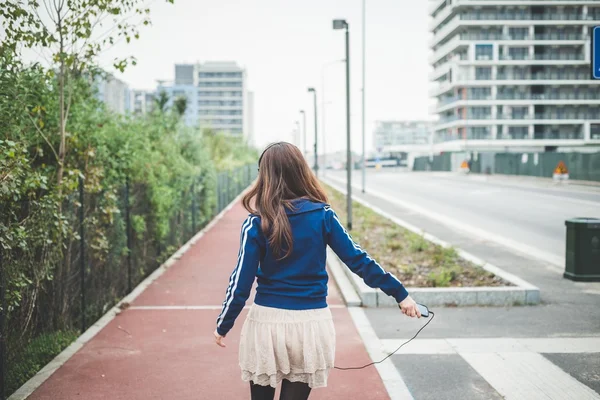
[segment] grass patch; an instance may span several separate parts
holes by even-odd
[[[372,210],[353,201],[353,229],[351,233],[353,239],[387,270],[397,276],[405,286],[416,287],[456,287],[479,286],[511,286],[507,282],[478,266],[460,258],[458,254],[454,248],[445,248],[430,242],[420,235],[407,230]],[[325,184],[328,193],[331,205],[343,222],[347,221],[346,208],[346,196]]]
[[[10,361],[8,368],[7,383],[7,394],[11,394],[32,377],[57,355],[65,349],[69,345],[76,340],[79,335],[78,331],[59,331],[41,335],[33,339],[16,355],[16,359]]]

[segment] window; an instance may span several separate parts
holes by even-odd
[[[528,127],[509,126],[509,130],[508,133],[509,139],[518,139],[520,140],[529,138],[529,131]]]
[[[483,100],[491,98],[491,88],[489,87],[477,87],[475,88],[471,88],[468,93],[468,99],[477,100]]]
[[[512,107],[512,118],[515,119],[525,119],[528,114],[528,107]]]
[[[590,127],[590,138],[594,140],[600,140],[600,124],[591,124]]]
[[[487,139],[491,139],[491,135],[490,128],[488,127],[469,127],[467,131],[467,138],[470,139],[483,140]]]
[[[514,60],[525,60],[529,58],[529,49],[526,47],[512,47],[514,48],[509,48],[509,59]]]
[[[475,79],[478,80],[491,80],[492,74],[492,68],[490,67],[476,67],[475,70]]]
[[[489,44],[477,44],[475,47],[475,52],[476,60],[492,60],[493,58],[493,45]]]
[[[489,119],[491,116],[491,107],[471,107],[469,113],[469,118],[478,119]]]
[[[242,77],[242,73],[240,72],[201,72],[198,74],[199,78],[240,78]]]
[[[242,82],[240,81],[223,82],[221,81],[202,81],[198,83],[199,88],[200,87],[242,87]]]
[[[526,39],[529,35],[529,28],[525,27],[526,28],[519,27],[515,27],[513,28],[509,28],[509,33],[510,39],[515,40],[522,40]]]

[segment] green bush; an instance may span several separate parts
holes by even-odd
[[[10,383],[9,394],[72,341],[81,316],[78,300],[80,292],[75,278],[79,276],[79,179],[83,178],[85,195],[84,209],[86,260],[86,322],[91,323],[126,294],[127,248],[124,213],[124,188],[127,176],[129,180],[133,244],[133,285],[137,284],[192,235],[191,207],[195,198],[197,229],[212,218],[216,203],[216,172],[256,161],[256,152],[241,141],[235,141],[225,135],[211,132],[206,134],[184,125],[178,114],[168,111],[136,116],[115,115],[96,99],[93,88],[84,74],[69,81],[71,101],[66,127],[67,135],[63,178],[59,184],[57,150],[60,146],[57,83],[55,74],[38,66],[23,66],[10,57],[0,48],[0,124],[3,128],[0,149],[0,245],[3,252],[3,271],[7,284],[8,316],[9,353],[24,350],[17,361],[9,365]]]

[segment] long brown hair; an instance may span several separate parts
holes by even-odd
[[[286,209],[294,210],[292,200],[302,198],[315,202],[328,203],[327,195],[297,147],[287,142],[278,142],[270,145],[265,149],[259,160],[259,172],[257,182],[243,198],[243,205],[248,211],[261,217],[261,227],[275,256],[282,260],[292,254],[293,242],[291,227],[286,213]]]

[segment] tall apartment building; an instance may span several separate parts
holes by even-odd
[[[600,24],[600,0],[430,0],[433,34],[431,63],[434,69],[431,77],[435,86],[430,94],[438,100],[434,112],[440,117],[434,129],[435,148],[442,150],[483,149],[537,148],[542,149],[571,148],[585,146],[600,146],[600,81],[590,80],[591,46],[591,27]]]
[[[123,114],[129,110],[131,92],[127,84],[110,74],[108,73],[104,75],[97,75],[94,80],[94,84],[96,91],[96,97],[105,104],[107,108],[119,114]]]
[[[154,108],[154,93],[144,90],[132,90],[130,94],[130,100],[129,111],[134,114],[143,114],[152,112]]]
[[[398,147],[407,148],[414,145],[420,146],[429,145],[431,139],[433,124],[429,121],[377,121],[374,132],[373,141],[374,148],[380,152],[395,151]]]
[[[185,120],[188,125],[203,128],[209,128],[235,135],[251,137],[252,118],[249,116],[248,93],[246,89],[246,72],[234,62],[208,62],[200,64],[176,64],[175,69],[175,81],[169,85],[160,85],[157,92],[166,91],[170,98],[169,107],[177,97],[183,96],[187,97],[187,108],[185,116]]]

